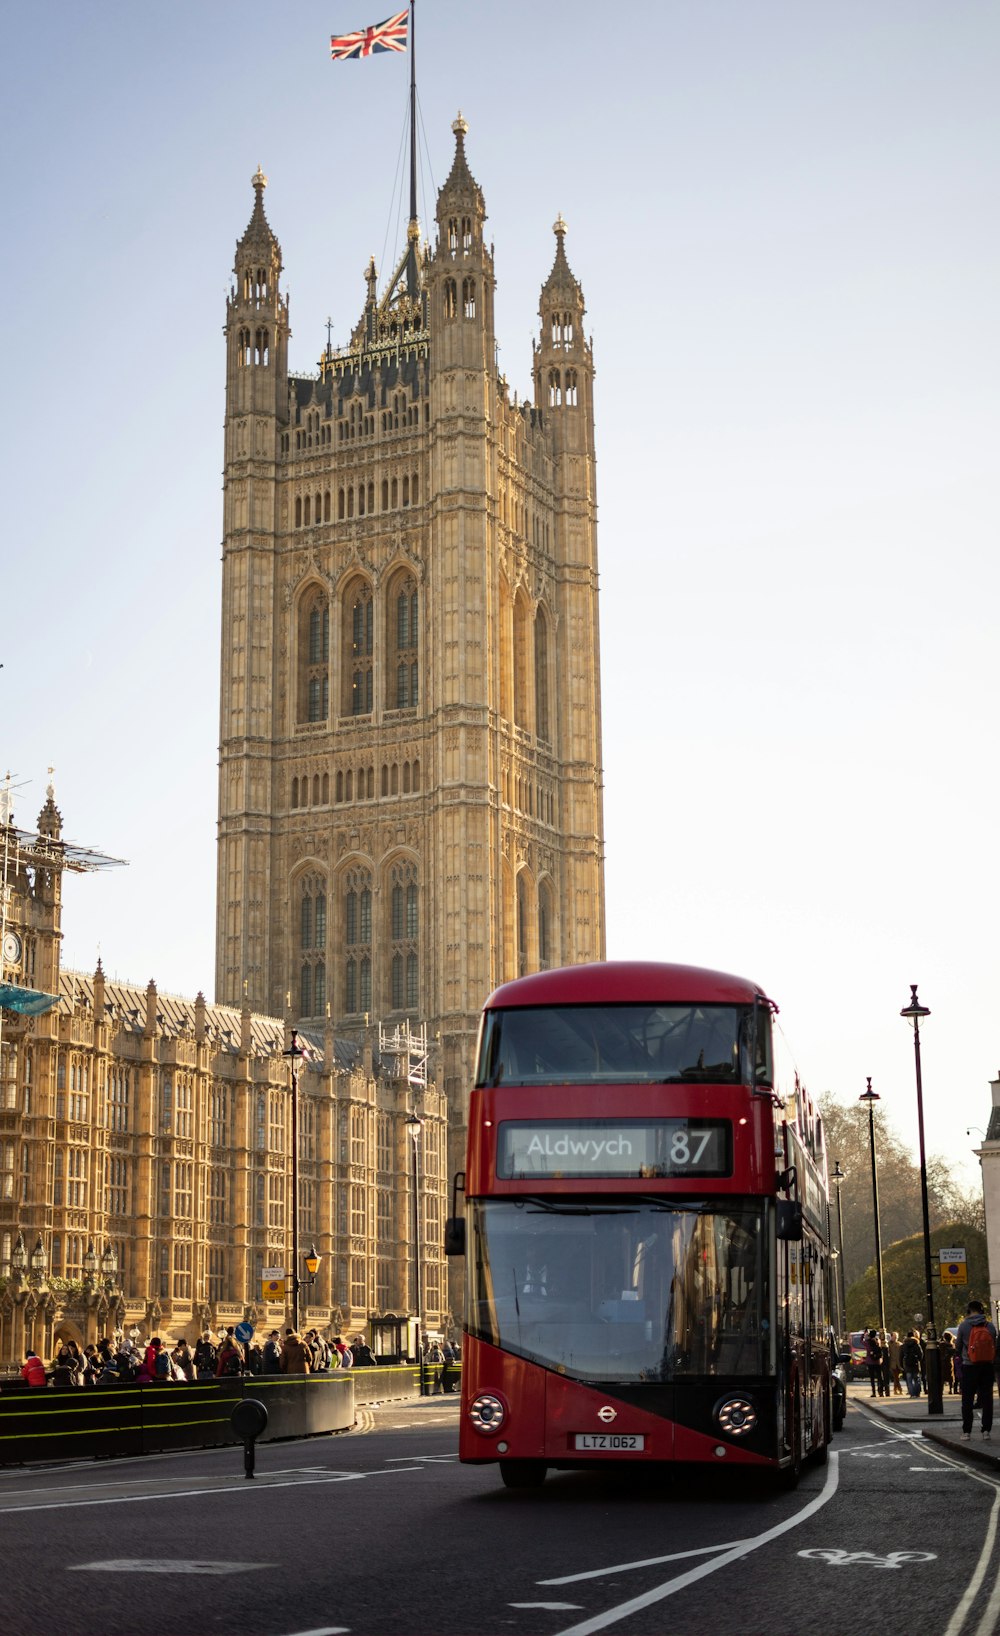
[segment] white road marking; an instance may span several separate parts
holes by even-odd
[[[714,1560],[694,1568],[639,1596],[562,1631],[559,1636],[591,1636],[595,1632],[644,1610],[738,1560],[783,1535],[814,1515],[832,1499],[837,1490],[839,1474],[838,1454],[834,1450],[829,1457],[825,1483],[819,1495],[790,1518],[757,1536],[726,1549]]]
[[[307,1631],[294,1633],[294,1636],[349,1636],[349,1627],[338,1626],[336,1627],[320,1627]]]
[[[535,1609],[551,1611],[559,1611],[578,1610],[581,1605],[567,1602],[513,1602],[508,1604],[511,1608],[530,1610]]]
[[[839,1566],[848,1565],[873,1567],[898,1570],[904,1564],[936,1560],[936,1554],[917,1551],[894,1551],[883,1557],[868,1551],[848,1551],[841,1548],[826,1548],[818,1547],[803,1550],[798,1553],[799,1558],[823,1560],[831,1565]]]
[[[958,1636],[983,1582],[992,1553],[997,1531],[998,1514],[1000,1514],[1000,1489],[997,1489],[983,1545],[977,1565],[946,1629],[942,1636]],[[994,1584],[993,1594],[976,1631],[976,1636],[989,1636],[995,1629],[995,1619],[998,1584]]]
[[[409,1472],[420,1472],[426,1469],[422,1466],[411,1466],[390,1471],[352,1472],[331,1472],[321,1477],[301,1479],[293,1482],[253,1481],[248,1485],[246,1480],[235,1481],[222,1487],[193,1489],[157,1490],[146,1493],[117,1495],[85,1500],[69,1500],[30,1505],[30,1494],[18,1496],[21,1510],[41,1511],[121,1504],[133,1504],[141,1502],[222,1494],[240,1494],[268,1492],[277,1488],[312,1486],[334,1482],[361,1480]]]
[[[233,1562],[204,1560],[136,1559],[108,1559],[79,1564],[68,1565],[68,1571],[135,1572],[153,1574],[192,1574],[216,1576],[270,1568],[278,1565],[261,1562]]]
[[[407,1460],[413,1460],[425,1463],[455,1463],[458,1458],[457,1453],[442,1455],[415,1455],[407,1457],[386,1457],[386,1464],[392,1464],[401,1463]]]
[[[710,1555],[720,1551],[729,1550],[745,1542],[739,1541],[701,1547],[651,1558],[601,1568],[572,1575],[537,1581],[541,1585],[554,1586],[574,1583],[640,1569],[698,1556]]]

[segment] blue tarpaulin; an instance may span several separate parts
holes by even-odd
[[[60,996],[0,982],[0,1007],[23,1015],[36,1016],[46,1013],[59,1003]]]

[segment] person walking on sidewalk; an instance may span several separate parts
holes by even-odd
[[[993,1417],[994,1364],[997,1346],[997,1332],[995,1326],[986,1319],[982,1302],[974,1298],[968,1304],[966,1317],[959,1326],[956,1341],[956,1350],[962,1361],[961,1395],[962,1409],[962,1441],[971,1440],[974,1406],[978,1402],[981,1412],[981,1429],[984,1440],[990,1440]]]
[[[910,1397],[915,1398],[920,1397],[921,1385],[921,1364],[922,1356],[920,1344],[916,1331],[911,1328],[901,1346],[901,1365]]]
[[[869,1376],[871,1389],[871,1398],[884,1394],[884,1389],[882,1381],[881,1345],[874,1329],[870,1329],[866,1332],[864,1341],[866,1364]]]
[[[901,1383],[901,1345],[898,1332],[892,1330],[888,1342],[890,1374],[893,1395],[903,1395],[903,1389]]]

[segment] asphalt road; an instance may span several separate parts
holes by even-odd
[[[989,1636],[1000,1627],[1000,1485],[995,1476],[853,1405],[826,1467],[808,1467],[798,1490],[788,1493],[714,1469],[662,1478],[631,1471],[552,1474],[538,1491],[506,1491],[493,1468],[460,1467],[455,1454],[458,1404],[434,1400],[365,1411],[356,1431],[342,1436],[259,1448],[254,1481],[244,1478],[242,1451],[230,1449],[97,1464],[0,1471],[0,1534],[4,1575],[0,1622],[5,1636],[138,1636],[219,1632],[258,1636],[585,1636],[854,1636],[874,1630],[954,1636]]]

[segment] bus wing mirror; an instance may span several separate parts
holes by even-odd
[[[801,1202],[796,1200],[777,1200],[776,1235],[778,1240],[797,1242],[803,1239],[803,1214]]]
[[[444,1248],[446,1256],[464,1255],[466,1250],[465,1217],[451,1217],[446,1220]]]

